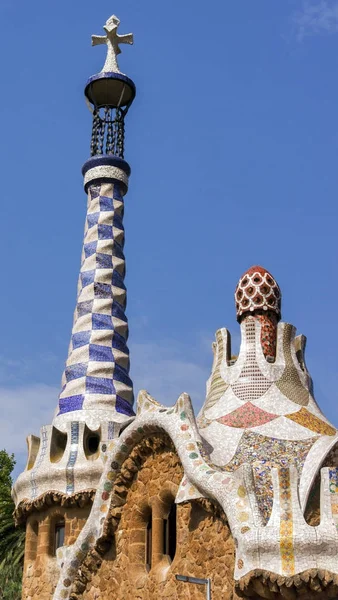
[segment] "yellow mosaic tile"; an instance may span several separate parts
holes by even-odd
[[[290,481],[290,474],[288,469],[280,469],[279,472],[280,508],[280,553],[283,572],[288,575],[293,575],[295,572],[295,562],[293,538],[293,520],[291,500]]]
[[[324,421],[314,415],[305,408],[303,406],[299,411],[286,415],[286,417],[318,434],[329,435],[331,436],[336,434],[336,430],[330,425]]]

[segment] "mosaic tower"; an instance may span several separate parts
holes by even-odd
[[[16,483],[14,492],[32,499],[52,490],[69,497],[76,492],[90,493],[94,491],[102,470],[102,462],[99,458],[101,444],[117,437],[121,428],[134,418],[133,403],[133,386],[129,375],[128,324],[125,312],[126,302],[123,212],[131,167],[124,159],[125,117],[134,99],[136,91],[133,81],[119,70],[117,59],[121,44],[133,44],[133,34],[118,35],[119,19],[113,15],[104,26],[105,36],[92,36],[92,45],[106,45],[107,56],[103,69],[88,80],[85,87],[85,97],[93,116],[90,150],[90,157],[83,166],[84,188],[88,198],[80,273],[78,283],[77,299],[68,356],[62,379],[62,387],[52,425],[41,428],[41,438],[29,436],[29,457],[27,467]]]
[[[128,327],[125,311],[126,304],[125,271],[123,214],[124,210],[124,196],[127,191],[130,168],[124,159],[124,118],[135,96],[135,86],[130,79],[119,71],[116,59],[120,43],[133,43],[132,34],[121,36],[116,33],[120,21],[113,15],[105,25],[106,36],[92,36],[92,44],[107,44],[107,59],[102,71],[89,79],[85,89],[86,98],[93,107],[93,120],[90,158],[83,166],[84,184],[88,197],[88,202],[81,267],[78,285],[78,296],[68,357],[63,377],[63,385],[59,400],[59,411],[55,421],[62,423],[67,415],[69,419],[79,418],[90,422],[113,421],[122,422],[134,415],[132,408],[133,400],[133,389],[129,374],[129,353],[127,345]]]

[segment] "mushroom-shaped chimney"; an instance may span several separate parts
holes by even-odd
[[[281,291],[276,281],[269,271],[263,267],[255,265],[251,267],[243,274],[238,283],[235,292],[237,319],[240,323],[245,315],[259,312],[272,311],[277,317],[278,322],[281,317]]]
[[[254,318],[260,322],[261,326],[261,341],[263,352],[267,360],[274,361],[276,352],[277,324],[281,317],[281,291],[276,281],[269,271],[263,267],[255,265],[251,267],[243,274],[238,283],[235,292],[235,296],[237,319],[240,322],[249,317]]]

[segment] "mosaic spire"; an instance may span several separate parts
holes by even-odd
[[[89,79],[84,90],[87,100],[92,106],[93,120],[91,144],[91,157],[83,166],[84,184],[88,199],[81,267],[78,284],[78,295],[68,356],[62,382],[62,389],[59,399],[59,405],[55,421],[58,426],[64,419],[94,421],[97,425],[104,420],[122,422],[133,416],[133,387],[129,374],[128,325],[125,313],[126,301],[123,216],[124,210],[124,197],[127,191],[130,168],[124,158],[124,119],[135,96],[135,87],[133,82],[119,70],[115,56],[120,53],[119,43],[133,43],[132,33],[122,36],[117,35],[118,19],[113,15],[105,25],[106,36],[92,36],[92,45],[107,44],[107,58],[103,70]]]

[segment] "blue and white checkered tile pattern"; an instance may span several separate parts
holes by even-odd
[[[123,217],[124,207],[120,182],[96,183],[88,187],[88,203],[81,268],[78,286],[78,294],[68,358],[62,380],[62,389],[59,399],[59,414],[84,409],[113,409],[127,416],[133,416],[133,388],[129,373],[129,351],[127,345],[128,325],[125,313],[126,299],[126,289],[124,283],[125,270]]]

